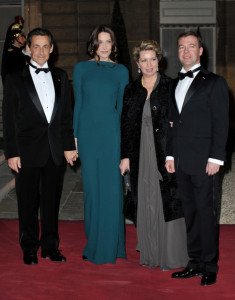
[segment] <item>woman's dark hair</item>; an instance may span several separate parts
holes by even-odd
[[[26,41],[29,48],[31,45],[33,36],[47,36],[49,37],[50,45],[51,47],[53,44],[53,36],[49,30],[41,28],[36,28],[34,29],[28,33],[27,37],[27,41]]]
[[[178,36],[177,41],[177,45],[178,47],[179,39],[183,37],[193,36],[197,38],[198,42],[198,44],[199,48],[203,47],[203,42],[201,37],[197,32],[191,31],[187,31],[182,33]]]
[[[96,53],[98,49],[99,45],[98,36],[101,32],[105,32],[110,34],[112,43],[112,47],[110,56],[109,57],[112,61],[116,62],[117,52],[117,45],[115,36],[113,31],[106,25],[99,25],[92,31],[87,42],[87,53],[91,58],[95,58],[93,57],[98,56],[98,60],[100,59],[98,55]]]

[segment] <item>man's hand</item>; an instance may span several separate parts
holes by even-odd
[[[165,164],[166,170],[167,168],[168,173],[174,173],[175,171],[175,169],[174,160],[167,160]]]
[[[64,151],[64,155],[66,159],[66,160],[72,167],[74,164],[74,160],[75,162],[78,157],[78,152],[75,150],[71,150],[73,151]]]
[[[17,173],[19,173],[19,169],[21,168],[21,162],[20,157],[14,157],[9,159],[8,160],[8,166]]]
[[[210,175],[214,175],[214,174],[218,173],[219,169],[220,169],[220,165],[212,162],[208,162],[206,168],[206,172],[210,177]]]
[[[130,162],[129,158],[124,158],[126,159],[122,159],[120,165],[119,165],[121,172],[121,173],[123,176],[126,170],[130,170]]]

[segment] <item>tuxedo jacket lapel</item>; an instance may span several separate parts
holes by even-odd
[[[28,65],[23,71],[23,76],[26,78],[25,83],[29,96],[34,104],[41,115],[45,120],[48,123],[42,106],[35,87],[31,76],[30,73]],[[56,112],[58,108],[58,104],[60,100],[61,96],[61,80],[60,75],[55,73],[52,68],[51,72],[52,76],[55,90],[55,97],[54,106],[50,123],[52,123],[53,120],[56,114]]]
[[[60,100],[61,96],[61,78],[59,74],[56,74],[54,70],[52,68],[51,72],[54,84],[55,94],[55,99],[53,111],[50,123],[52,123],[53,120],[56,114],[58,108],[58,104]]]
[[[183,110],[185,106],[189,101],[190,99],[198,89],[200,87],[202,82],[205,78],[204,76],[204,72],[200,71],[195,78],[189,88],[186,94],[183,105],[182,110]]]
[[[29,70],[29,69],[28,65],[23,71],[23,75],[25,78],[25,85],[28,92],[28,94],[30,98],[45,121],[48,123],[42,106],[39,98],[35,87]]]
[[[178,113],[179,114],[180,114],[176,100],[175,96],[175,92],[177,85],[179,81],[178,77],[176,80],[175,78],[172,89],[173,93],[172,96],[172,100],[176,110]]]

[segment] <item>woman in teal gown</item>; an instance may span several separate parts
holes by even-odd
[[[115,62],[116,52],[116,44],[114,35],[110,28],[102,24],[93,30],[88,41],[88,53],[92,59],[88,61],[84,61],[75,65],[74,70],[73,77],[75,97],[74,118],[74,135],[77,142],[78,150],[81,162],[84,194],[84,212],[85,232],[87,239],[87,243],[83,253],[83,258],[97,264],[110,263],[115,263],[117,258],[126,258],[125,245],[123,206],[123,194],[122,181],[119,167],[120,161],[120,119],[122,108],[124,89],[128,82],[129,75],[127,69],[122,65]]]

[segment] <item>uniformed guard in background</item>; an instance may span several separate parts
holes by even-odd
[[[21,17],[16,17],[16,22],[10,25],[7,31],[2,58],[1,72],[3,84],[4,84],[5,78],[7,74],[13,73],[17,71],[22,69],[27,63],[29,59],[27,55],[26,55],[22,52],[25,48],[26,38],[22,30],[23,30],[23,18]]]

